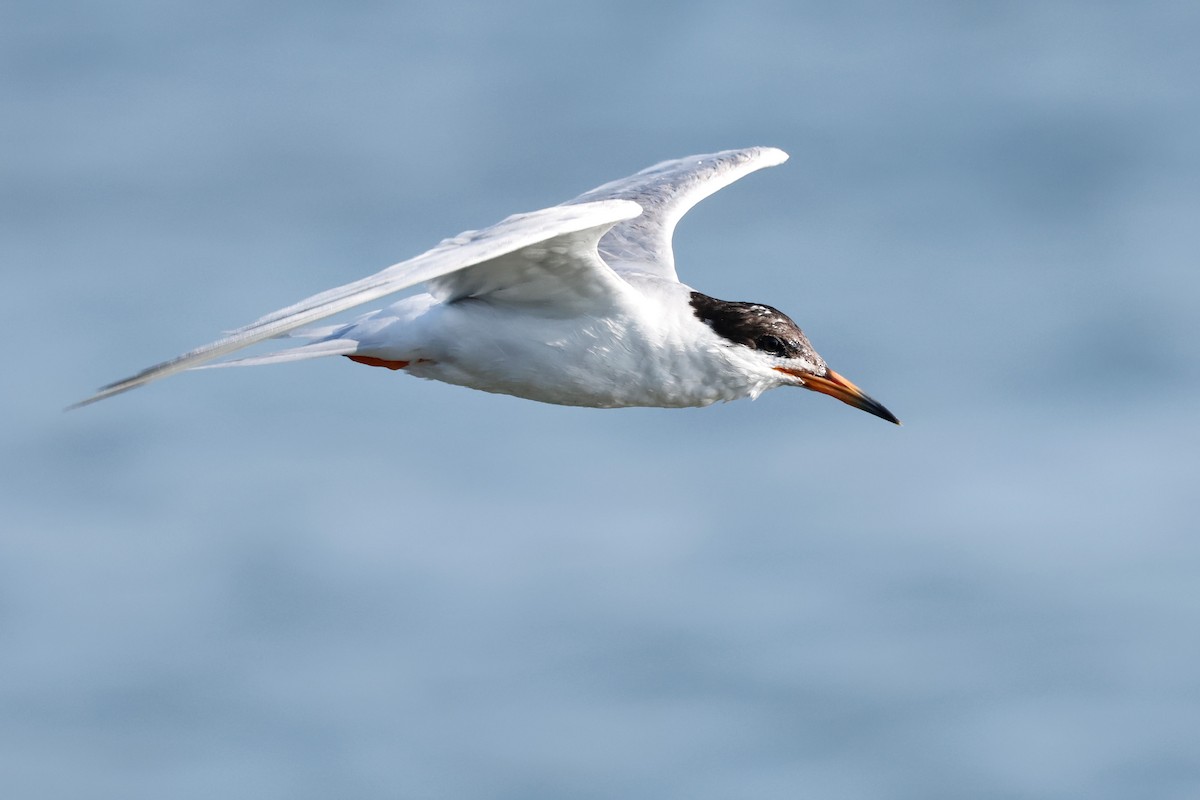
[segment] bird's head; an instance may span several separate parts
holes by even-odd
[[[721,301],[693,291],[690,295],[690,303],[696,316],[719,336],[738,349],[738,361],[746,368],[762,374],[764,378],[777,385],[799,386],[831,396],[845,403],[896,424],[900,424],[898,419],[881,404],[867,395],[852,383],[828,367],[798,326],[787,316],[773,307],[755,303]]]

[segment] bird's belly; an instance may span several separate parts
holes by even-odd
[[[740,398],[755,393],[742,382],[731,382],[713,369],[703,353],[689,353],[686,348],[648,336],[622,321],[595,319],[583,325],[576,319],[557,325],[542,319],[528,330],[506,326],[493,326],[489,335],[474,340],[469,347],[447,347],[440,358],[408,367],[409,374],[486,391],[554,404],[603,408],[643,406],[654,407],[691,407]]]

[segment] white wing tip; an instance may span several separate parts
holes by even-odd
[[[719,156],[734,156],[741,164],[753,164],[755,169],[779,165],[787,161],[789,157],[788,153],[779,148],[767,146],[758,146],[735,150],[725,151],[712,155]]]
[[[785,162],[789,159],[789,154],[781,149],[774,147],[757,148],[759,151],[759,158],[767,165],[772,166],[781,164]]]
[[[658,173],[676,170],[682,167],[689,168],[699,167],[707,162],[714,168],[712,173],[706,180],[716,180],[714,187],[703,196],[711,193],[750,172],[784,163],[790,157],[784,150],[775,147],[759,146],[724,150],[705,154],[699,154],[663,161],[641,170],[636,176],[652,176]],[[581,198],[631,180],[627,178],[606,184],[581,196]],[[723,179],[719,175],[731,175]]]

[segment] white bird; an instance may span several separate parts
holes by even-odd
[[[818,391],[897,424],[895,416],[825,364],[795,322],[774,308],[763,304],[720,301],[678,281],[671,245],[673,230],[684,213],[699,201],[752,171],[784,162],[788,155],[776,148],[750,148],[669,160],[599,187],[561,205],[512,216],[488,228],[447,239],[429,251],[357,281],[321,293],[267,315],[217,340],[109,385],[71,408],[86,405],[181,371],[204,366],[253,365],[338,355],[366,365],[404,371],[414,376],[556,404],[595,407],[691,407],[750,397],[779,386],[797,386]],[[343,324],[305,327],[325,318],[420,284],[428,289]],[[213,364],[207,362],[281,335],[306,339],[310,343],[272,353]]]

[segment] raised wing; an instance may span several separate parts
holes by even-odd
[[[614,199],[631,200],[643,208],[643,215],[615,225],[599,242],[600,256],[617,271],[638,271],[677,281],[671,242],[675,226],[685,213],[701,200],[751,172],[787,161],[787,154],[776,148],[757,147],[700,155],[662,162],[628,177],[608,183],[587,192],[572,200],[568,204],[586,203]]]
[[[70,407],[77,408],[204,363],[360,305],[426,282],[437,297],[450,302],[468,296],[490,296],[501,302],[562,304],[571,307],[628,289],[627,284],[597,257],[596,243],[613,224],[635,217],[642,209],[635,203],[616,198],[510,216],[496,225],[448,239],[426,253],[394,265],[364,279],[331,289],[269,314],[223,338],[146,369],[130,377],[101,388],[96,394]]]

